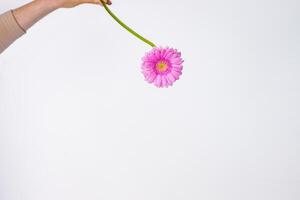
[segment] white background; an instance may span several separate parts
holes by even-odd
[[[154,200],[296,200],[300,199],[300,35],[300,5],[298,0],[244,0],[176,1],[172,0],[152,1],[139,0],[123,1],[115,0],[112,9],[118,16],[142,34],[162,46],[170,45],[182,51],[185,60],[183,77],[170,89],[158,89],[144,81],[140,71],[141,58],[150,48],[123,30],[98,6],[86,5],[70,10],[59,10],[44,19],[0,56],[0,200],[7,200]],[[1,12],[20,5],[26,1],[8,1],[0,2]]]

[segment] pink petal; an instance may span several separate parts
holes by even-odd
[[[173,70],[180,72],[182,71],[183,67],[182,65],[173,65]]]
[[[147,80],[149,83],[153,83],[153,82],[155,79],[156,78],[156,74],[154,73],[152,73],[152,74],[148,76]]]
[[[183,73],[179,72],[173,70],[171,73],[173,75],[176,80],[178,80],[180,75]]]
[[[157,76],[154,83],[156,85],[154,86],[161,87],[162,82],[161,77],[162,76],[158,75]]]
[[[176,80],[174,76],[173,77],[172,73],[169,73],[167,76],[168,81],[172,83]]]
[[[162,76],[162,85],[163,87],[167,87],[168,85],[166,78],[166,76]]]

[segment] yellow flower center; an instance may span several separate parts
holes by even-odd
[[[156,65],[156,69],[160,72],[165,72],[168,68],[168,66],[166,62],[162,61],[158,62]]]

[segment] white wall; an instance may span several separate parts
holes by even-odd
[[[120,28],[100,7],[87,5],[71,10],[59,10],[40,22],[0,56],[0,200],[100,200],[158,200],[201,200],[300,200],[300,135],[300,56],[299,0],[247,0],[175,1],[171,0],[157,1],[143,1],[139,0],[123,1],[115,0],[112,9],[127,23],[158,44],[176,47],[182,51],[185,61],[184,76],[171,89],[158,89],[144,82],[140,70],[140,59],[149,48]],[[26,1],[11,1],[0,2],[1,11],[20,5]]]

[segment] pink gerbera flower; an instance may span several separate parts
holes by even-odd
[[[153,48],[150,52],[146,53],[146,54],[143,58],[142,68],[142,72],[144,76],[146,81],[150,83],[154,83],[154,85],[161,88],[166,87],[172,86],[175,81],[178,80],[182,73],[183,66],[182,65],[183,61],[181,57],[181,53],[175,49],[171,48],[166,48],[158,47],[152,42],[143,37],[129,27],[116,16],[107,6],[103,0],[100,1],[106,10],[115,20],[117,22],[128,31],[135,36]]]
[[[183,67],[182,64],[184,62],[181,57],[181,53],[176,50],[177,49],[169,48],[155,47],[142,58],[143,63],[142,64],[142,72],[144,76],[146,81],[153,84],[158,87],[167,87],[172,86],[175,81],[178,80],[182,72]]]

